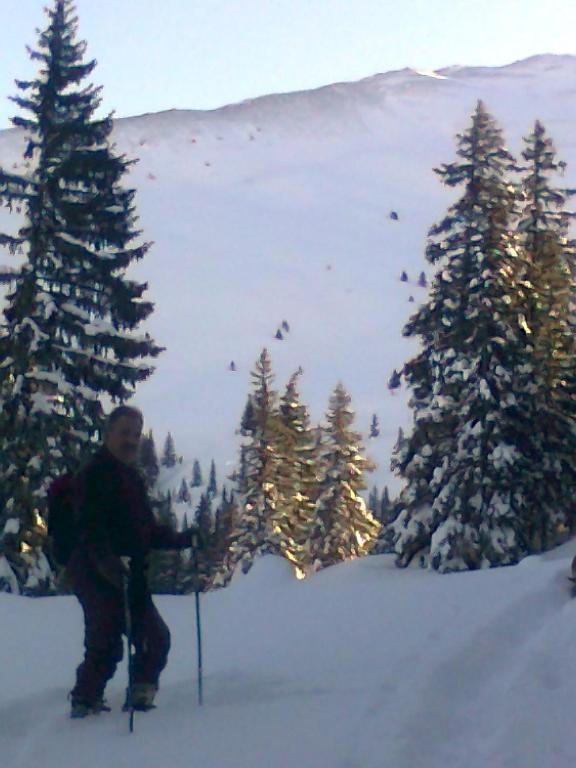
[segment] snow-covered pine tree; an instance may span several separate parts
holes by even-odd
[[[169,431],[165,440],[162,455],[161,461],[161,465],[167,468],[171,468],[175,466],[177,462],[177,458],[176,453],[174,439]]]
[[[525,265],[515,249],[510,230],[519,194],[508,178],[517,166],[505,147],[501,131],[480,101],[467,131],[458,137],[458,160],[436,171],[448,187],[464,185],[464,192],[441,222],[431,229],[427,250],[428,261],[440,267],[431,286],[430,298],[408,322],[404,335],[422,339],[422,352],[405,366],[404,375],[412,390],[413,432],[401,442],[393,463],[406,482],[399,501],[400,512],[393,525],[398,564],[406,566],[417,553],[428,553],[430,566],[442,572],[517,562],[526,550],[524,532],[535,484],[532,477],[535,445],[530,439],[536,417],[534,406],[534,368],[526,334],[521,279]]]
[[[142,299],[147,286],[126,278],[126,269],[148,251],[148,243],[134,244],[140,234],[135,228],[134,190],[123,188],[121,181],[131,162],[115,154],[110,142],[112,118],[97,119],[93,116],[100,103],[100,89],[85,83],[96,63],[84,63],[85,43],[76,41],[77,22],[72,0],[55,0],[48,13],[48,24],[31,56],[41,67],[34,81],[16,81],[21,94],[13,99],[28,117],[16,116],[12,122],[27,133],[26,176],[0,170],[0,201],[10,209],[20,208],[25,220],[16,235],[2,235],[1,243],[18,252],[24,261],[13,273],[4,316],[4,331],[0,337],[0,545],[9,566],[23,591],[45,590],[51,578],[34,533],[43,529],[45,490],[54,475],[76,469],[100,433],[103,423],[102,399],[121,402],[132,396],[135,386],[152,374],[149,360],[161,351],[147,335],[137,335],[134,330],[153,311],[153,304]],[[17,529],[8,543],[2,534]],[[9,588],[5,579],[0,588]]]
[[[565,170],[565,163],[557,161],[554,144],[540,121],[536,121],[532,134],[525,139],[522,210],[517,228],[518,240],[527,262],[524,280],[526,299],[525,317],[538,375],[534,379],[538,404],[538,419],[534,426],[535,434],[539,435],[542,447],[542,460],[533,470],[539,481],[528,533],[528,540],[532,550],[546,549],[564,537],[574,524],[574,498],[576,494],[576,444],[575,423],[576,411],[575,282],[575,242],[569,238],[569,224],[575,214],[566,210],[566,204],[575,191],[552,186],[552,178]]]
[[[224,583],[230,578],[238,564],[245,573],[249,570],[257,556],[268,553],[280,554],[272,524],[278,498],[277,478],[278,464],[278,438],[279,424],[277,394],[273,387],[274,376],[269,352],[264,348],[251,375],[253,388],[252,399],[254,419],[253,428],[244,438],[241,453],[244,466],[244,476],[240,475],[238,486],[239,506],[239,518],[237,528],[233,534],[227,558],[226,569],[216,580],[215,584]]]
[[[310,558],[315,570],[343,560],[367,554],[377,538],[380,526],[368,510],[360,492],[365,489],[364,474],[372,465],[362,454],[361,435],[353,430],[354,413],[351,407],[351,397],[340,382],[331,396],[320,451],[318,494],[316,502],[316,519],[309,545]]]
[[[177,495],[177,502],[182,503],[191,504],[191,497],[187,482],[185,478],[183,478]]]
[[[315,521],[315,499],[317,491],[317,449],[316,432],[311,428],[308,410],[301,401],[297,382],[302,372],[301,367],[290,379],[280,402],[279,415],[277,484],[278,498],[272,522],[277,544],[281,553],[297,567],[299,573],[303,575],[312,563],[309,548]]]

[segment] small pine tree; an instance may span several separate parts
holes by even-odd
[[[376,438],[380,435],[379,422],[377,414],[373,414],[371,422],[370,429],[369,438]]]
[[[354,414],[350,406],[351,400],[342,384],[338,384],[330,400],[320,457],[320,476],[316,509],[316,521],[310,544],[310,551],[315,569],[368,553],[376,540],[380,526],[367,509],[360,492],[365,488],[363,477],[370,464],[362,454],[361,436],[352,430]]]
[[[142,436],[139,452],[139,466],[146,483],[148,489],[153,489],[159,477],[159,464],[152,429],[148,433]]]
[[[171,468],[175,466],[177,462],[177,458],[176,453],[174,440],[170,432],[168,434],[165,440],[161,462],[161,465],[167,468]]]
[[[191,497],[188,485],[186,479],[183,478],[177,495],[177,502],[182,503],[191,504]]]
[[[212,459],[211,463],[209,479],[207,490],[208,495],[213,498],[217,494],[217,489],[216,468],[214,459]]]
[[[196,458],[193,463],[192,486],[194,488],[199,487],[203,485],[203,480],[201,468],[200,463]]]
[[[378,520],[380,515],[380,495],[377,486],[373,486],[368,498],[368,509],[375,519]]]
[[[401,377],[398,371],[395,368],[388,382],[388,389],[393,390],[397,389],[401,384]]]

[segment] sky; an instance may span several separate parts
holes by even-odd
[[[357,80],[374,74],[402,68],[435,69],[455,64],[499,66],[540,53],[576,54],[576,0],[364,0],[133,0],[77,0],[76,6],[80,22],[80,37],[88,42],[88,56],[99,61],[91,81],[103,87],[103,109],[120,117],[172,109],[212,109],[259,95],[308,89],[336,82]],[[14,78],[24,79],[33,75],[36,67],[27,60],[26,45],[36,46],[36,28],[45,28],[44,6],[53,0],[2,0],[3,41],[0,50],[0,129],[8,127],[16,108],[7,98],[15,93]]]

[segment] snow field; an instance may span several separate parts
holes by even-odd
[[[275,557],[261,558],[247,576],[237,576],[229,588],[201,596],[205,667],[203,708],[197,704],[194,597],[157,597],[157,602],[173,633],[173,646],[155,711],[136,717],[136,732],[129,735],[127,717],[120,712],[126,676],[124,662],[107,690],[113,712],[82,721],[69,721],[66,694],[81,654],[82,613],[74,598],[29,599],[0,595],[1,651],[6,661],[0,693],[0,737],[4,761],[15,768],[99,768],[103,765],[152,767],[160,765],[232,768],[313,766],[319,768],[483,768],[540,767],[565,768],[576,756],[570,725],[576,676],[575,609],[565,576],[576,545],[572,542],[548,556],[529,558],[517,567],[443,576],[414,569],[399,571],[390,556],[370,557],[330,568],[302,582],[294,579],[289,564]]]

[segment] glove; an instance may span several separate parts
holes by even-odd
[[[97,571],[106,581],[120,591],[123,589],[125,577],[129,575],[129,570],[118,556],[109,555],[97,562]]]

